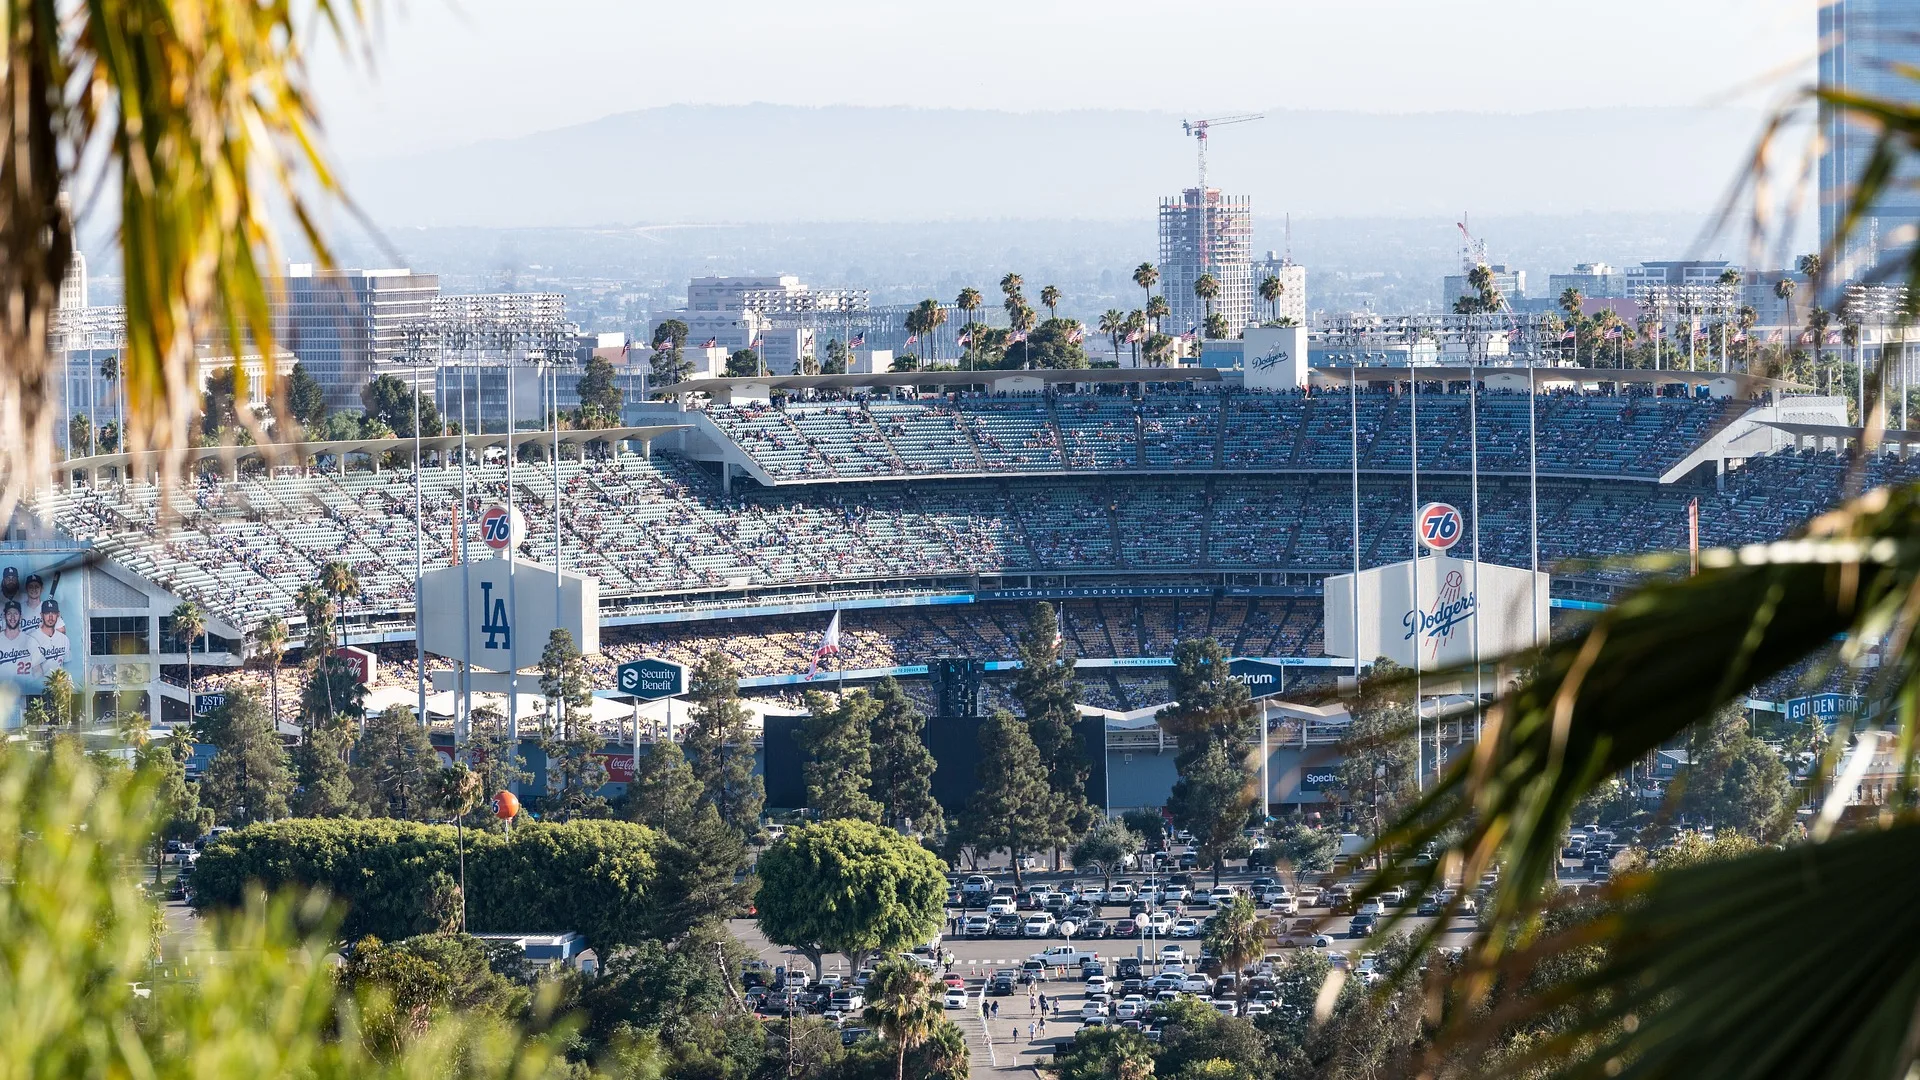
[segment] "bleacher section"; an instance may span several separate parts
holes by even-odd
[[[1353,453],[1351,413],[1357,411],[1362,470],[1404,471],[1409,467],[1416,402],[1404,393],[1367,392],[1351,403],[1345,393],[1261,393],[1230,390],[1157,394],[1138,399],[1122,394],[967,396],[909,401],[847,401],[709,405],[704,412],[727,437],[779,482],[1064,470],[1348,470]],[[1540,394],[1535,407],[1540,470],[1546,474],[1653,480],[1747,408],[1747,403],[1629,394]],[[1485,390],[1480,397],[1480,468],[1487,473],[1526,472],[1529,416],[1526,394]],[[1470,463],[1468,398],[1462,393],[1426,393],[1417,402],[1422,470],[1463,471]]]

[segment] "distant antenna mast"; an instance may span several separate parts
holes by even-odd
[[[1185,133],[1196,138],[1198,146],[1198,186],[1203,198],[1207,187],[1206,181],[1207,165],[1208,133],[1211,127],[1248,122],[1263,119],[1265,114],[1239,114],[1231,116],[1182,122]]]

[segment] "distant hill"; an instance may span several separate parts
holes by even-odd
[[[1172,114],[1118,111],[1034,112],[752,105],[663,107],[619,114],[586,124],[414,156],[346,163],[349,187],[375,220],[389,226],[545,227],[635,223],[842,221],[928,222],[1008,218],[1150,220],[1156,200],[1194,182],[1194,147]],[[1209,180],[1230,192],[1252,196],[1256,216],[1382,216],[1558,214],[1596,212],[1705,212],[1722,195],[1761,121],[1750,109],[1596,109],[1510,115],[1455,113],[1388,115],[1270,110],[1267,120],[1220,129],[1213,139]]]

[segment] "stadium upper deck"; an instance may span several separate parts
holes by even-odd
[[[1099,394],[964,395],[908,401],[878,399],[786,404],[710,404],[703,414],[778,484],[891,478],[1108,471],[1253,472],[1347,471],[1352,464],[1353,405],[1343,391],[1308,394],[1206,390],[1130,396],[1116,388]],[[1539,470],[1543,475],[1657,480],[1710,435],[1751,407],[1747,402],[1629,394],[1540,394],[1536,414]],[[1405,473],[1410,467],[1414,402],[1404,393],[1365,392],[1357,400],[1360,469]],[[1528,472],[1528,395],[1488,390],[1479,399],[1480,470],[1487,475]],[[1422,472],[1464,472],[1470,468],[1469,408],[1466,394],[1426,394],[1417,401]]]

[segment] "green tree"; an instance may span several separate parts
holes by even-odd
[[[942,809],[931,793],[931,779],[938,765],[922,737],[927,721],[897,681],[889,677],[874,685],[872,692],[879,707],[872,721],[871,750],[871,794],[880,807],[883,824],[929,836],[938,836],[946,831]]]
[[[588,361],[581,376],[576,383],[576,391],[580,404],[579,418],[581,427],[589,429],[618,426],[624,401],[624,391],[618,384],[612,360],[596,352]]]
[[[1267,921],[1258,915],[1252,900],[1244,895],[1235,895],[1213,919],[1204,939],[1210,955],[1218,957],[1226,971],[1238,973],[1263,955],[1269,931]],[[1236,988],[1239,999],[1244,1003],[1247,980],[1236,979]]]
[[[825,358],[820,367],[820,374],[843,374],[847,372],[851,351],[846,343],[837,338],[830,338],[825,347]]]
[[[1175,825],[1192,832],[1200,864],[1211,871],[1217,887],[1223,862],[1244,842],[1243,833],[1256,800],[1253,775],[1243,758],[1230,758],[1222,742],[1209,742],[1203,752],[1180,771],[1166,805]]]
[[[749,377],[758,376],[763,372],[759,355],[751,349],[740,349],[730,353],[726,364],[725,373],[728,377]]]
[[[225,702],[194,722],[195,738],[214,747],[215,752],[201,783],[199,796],[221,822],[232,825],[286,816],[291,780],[286,767],[285,754],[270,715],[253,688],[241,685],[228,689]]]
[[[1350,709],[1352,721],[1341,749],[1340,781],[1347,803],[1354,807],[1365,834],[1376,841],[1382,834],[1383,823],[1392,819],[1415,790],[1416,725],[1406,671],[1383,657],[1376,659],[1370,675]]]
[[[207,617],[203,607],[188,599],[176,605],[170,614],[172,636],[181,644],[186,660],[186,689],[189,714],[193,712],[194,698],[193,651],[206,629]]]
[[[190,841],[204,834],[213,823],[212,814],[200,806],[198,786],[187,781],[186,764],[193,752],[191,740],[178,733],[168,738],[147,741],[135,749],[135,769],[150,779],[153,793],[152,813],[157,824],[151,843],[155,880],[160,880],[164,844],[168,841]]]
[[[460,933],[422,935],[387,944],[369,935],[348,949],[338,974],[344,986],[358,993],[372,1005],[361,1017],[363,1037],[381,1054],[395,1055],[421,1036],[438,1017],[461,1014],[484,1017],[503,1022],[518,1018],[531,1003],[532,991],[494,970],[487,945],[479,939]]]
[[[905,959],[893,958],[878,965],[866,990],[871,998],[863,1017],[896,1051],[895,1080],[905,1080],[907,1055],[928,1041],[943,1021],[942,996],[944,989],[921,967]]]
[[[879,821],[882,807],[868,795],[872,765],[872,725],[879,712],[880,704],[862,690],[836,700],[817,692],[808,692],[804,698],[809,717],[794,734],[805,760],[803,768],[809,807],[827,819],[844,818]]]
[[[500,792],[520,788],[532,780],[532,773],[526,769],[522,750],[508,735],[507,717],[499,707],[483,704],[473,710],[469,719],[469,731],[465,749],[478,780],[480,798],[476,807],[466,815],[466,828],[496,829],[503,827],[490,805],[492,797]]]
[[[545,820],[568,821],[578,817],[600,817],[608,813],[608,802],[600,793],[608,781],[609,775],[602,756],[605,740],[589,725],[578,725],[570,737],[563,739],[544,738],[539,741],[548,758],[547,789],[537,801],[537,808]]]
[[[1022,666],[1013,685],[1013,698],[1020,704],[1033,741],[1048,774],[1048,785],[1053,797],[1049,840],[1055,849],[1056,869],[1060,846],[1087,831],[1096,815],[1086,796],[1086,786],[1092,771],[1074,726],[1080,719],[1077,703],[1082,691],[1074,676],[1075,662],[1061,651],[1062,638],[1053,606],[1043,601],[1030,608],[1027,626],[1017,636],[1016,647]]]
[[[1123,338],[1131,332],[1127,313],[1110,308],[1101,315],[1098,324],[1098,329],[1109,338],[1115,366],[1119,364],[1119,353]]]
[[[1679,806],[1690,821],[1764,840],[1776,839],[1788,823],[1784,813],[1791,804],[1790,777],[1777,752],[1751,733],[1743,708],[1735,706],[1725,709],[1697,734]]]
[[[260,657],[264,660],[269,675],[270,691],[270,712],[276,724],[280,721],[281,715],[278,679],[281,665],[289,639],[289,630],[285,621],[278,614],[271,614],[255,626],[252,635]]]
[[[1146,295],[1146,300],[1149,306],[1154,298],[1152,294],[1153,287],[1158,283],[1160,276],[1158,269],[1151,262],[1143,262],[1136,267],[1131,276],[1134,283],[1141,288]],[[1148,311],[1148,317],[1153,318],[1152,312]]]
[[[1064,1048],[1056,1050],[1050,1070],[1055,1080],[1146,1080],[1154,1076],[1154,1046],[1140,1033],[1116,1026],[1083,1027]]]
[[[1270,304],[1270,316],[1277,322],[1279,318],[1278,305],[1286,290],[1283,282],[1276,275],[1268,274],[1261,281],[1258,288],[1258,292],[1261,300]]]
[[[746,864],[746,847],[739,834],[723,822],[714,806],[705,801],[705,790],[677,744],[663,739],[639,755],[622,813],[627,819],[654,828],[667,842],[660,855],[664,875],[681,886],[675,922],[693,927],[715,916],[730,914],[746,906],[747,882],[736,880],[736,872]]]
[[[324,565],[319,573],[318,584],[333,601],[334,622],[340,634],[340,646],[346,646],[346,629],[343,618],[346,600],[359,596],[361,590],[357,573],[348,562],[333,560]]]
[[[297,786],[292,807],[303,816],[332,816],[354,810],[354,785],[348,759],[355,733],[364,717],[365,687],[345,660],[330,653],[323,642],[316,651],[311,641],[308,648],[307,679],[300,700],[301,743],[293,751]],[[328,624],[311,620],[308,627],[324,641]]]
[[[651,345],[657,349],[664,347],[676,349],[684,347],[688,338],[690,331],[686,323],[677,319],[667,319],[656,325],[651,338]]]
[[[556,1044],[547,1037],[522,1035],[487,1009],[452,1003],[409,1021],[410,1036],[398,1045],[379,1046],[360,1022],[376,1004],[365,988],[337,980],[324,932],[302,933],[304,898],[295,896],[252,905],[223,917],[167,927],[124,868],[141,860],[159,816],[171,811],[156,800],[160,779],[147,769],[98,771],[77,752],[59,746],[51,753],[7,754],[0,774],[0,952],[8,975],[0,981],[0,1004],[12,1019],[0,1050],[0,1070],[12,1076],[299,1076],[315,1080],[457,1075],[473,1080],[550,1075],[557,1063]],[[166,978],[154,961],[162,956],[220,957],[219,964],[188,979]],[[59,842],[23,842],[26,837],[59,838]]]
[[[285,393],[288,412],[299,425],[308,431],[316,430],[325,420],[327,413],[324,389],[302,362],[297,361],[291,371]]]
[[[1049,319],[1057,319],[1057,308],[1062,298],[1062,293],[1058,288],[1052,285],[1042,287],[1040,294],[1040,304],[1049,310]]]
[[[1316,828],[1298,821],[1273,825],[1268,830],[1271,859],[1291,868],[1296,874],[1319,874],[1331,870],[1339,847],[1339,837],[1335,830],[1328,828]]]
[[[1127,858],[1138,853],[1141,846],[1140,838],[1119,821],[1105,820],[1086,833],[1072,849],[1072,862],[1077,869],[1096,865],[1102,874],[1104,886],[1110,886],[1113,872],[1124,867]]]
[[[77,457],[90,455],[93,451],[93,426],[87,414],[83,412],[74,412],[68,422],[68,456]]]
[[[551,631],[539,662],[539,686],[547,704],[547,719],[542,722],[542,735],[570,741],[577,736],[576,727],[590,727],[592,696],[591,674],[570,630],[556,627]],[[576,719],[576,714],[584,716],[585,720]]]
[[[905,319],[904,327],[909,333],[926,339],[925,351],[930,358],[935,355],[933,334],[946,322],[947,316],[946,310],[934,299],[929,298],[922,301],[909,311]]]
[[[203,388],[200,412],[200,433],[208,445],[231,441],[232,434],[239,427],[238,400],[243,388],[240,384],[241,378],[232,366],[217,369],[208,374]]]
[[[1194,279],[1193,291],[1196,298],[1202,301],[1206,316],[1210,317],[1213,313],[1213,304],[1220,294],[1220,285],[1218,279],[1209,272],[1203,272]]]
[[[1025,723],[1004,710],[998,710],[978,729],[982,756],[977,767],[978,788],[961,813],[960,832],[966,843],[980,852],[1006,851],[1014,857],[1013,871],[1016,887],[1023,885],[1018,857],[1051,844],[1056,836],[1054,821],[1054,795],[1048,784],[1047,769]]]
[[[395,375],[381,374],[368,382],[361,390],[360,395],[367,419],[380,421],[398,437],[413,438],[415,407],[419,409],[420,433],[424,436],[436,436],[441,433],[442,425],[437,406],[432,397],[424,392],[410,392],[408,385]]]
[[[1209,313],[1204,320],[1204,334],[1208,339],[1217,340],[1225,339],[1230,336],[1231,331],[1225,316],[1217,313]]]
[[[923,944],[939,931],[944,919],[945,866],[926,848],[890,829],[853,818],[791,828],[759,858],[760,887],[756,900],[761,930],[770,941],[799,950],[814,963],[817,977],[825,953],[841,953],[856,970],[871,956]]]
[[[687,688],[691,723],[684,740],[687,759],[721,817],[747,844],[757,843],[765,836],[760,820],[765,794],[764,781],[754,773],[753,743],[749,713],[738,698],[738,672],[723,652],[709,652],[690,672]]]
[[[354,800],[365,813],[377,817],[429,820],[444,816],[442,803],[445,787],[437,757],[425,730],[409,707],[394,705],[368,718],[355,743],[350,771]]]
[[[1231,677],[1229,655],[1213,638],[1183,640],[1176,644],[1173,657],[1175,665],[1169,680],[1175,703],[1161,710],[1155,717],[1163,729],[1174,738],[1179,748],[1175,768],[1182,770],[1211,744],[1222,744],[1230,759],[1241,760],[1250,752],[1258,732],[1254,704],[1246,687]]]
[[[1124,812],[1120,820],[1130,831],[1140,838],[1142,847],[1149,851],[1157,851],[1161,849],[1167,837],[1165,821],[1161,811],[1156,809],[1141,808]]]

